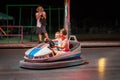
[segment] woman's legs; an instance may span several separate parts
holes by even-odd
[[[46,31],[44,34],[47,40],[49,38],[48,35],[48,33]]]
[[[42,41],[42,34],[38,34],[39,42],[40,44]]]
[[[38,34],[39,41],[41,44],[42,40],[42,34]],[[45,33],[44,34],[47,40],[49,38],[47,32]]]

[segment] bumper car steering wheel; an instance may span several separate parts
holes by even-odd
[[[45,42],[46,43],[48,43],[52,49],[55,45],[55,44],[52,40],[48,39],[46,39]]]

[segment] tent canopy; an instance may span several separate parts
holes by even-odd
[[[6,14],[0,12],[0,20],[13,20],[14,18],[13,17]]]

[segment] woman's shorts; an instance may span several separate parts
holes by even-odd
[[[37,27],[36,30],[36,34],[40,34],[48,32],[46,30],[46,26],[40,26],[42,27]]]

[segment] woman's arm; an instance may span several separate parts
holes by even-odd
[[[36,13],[36,19],[40,19],[40,14],[38,13]]]
[[[46,18],[46,13],[44,11],[42,15],[45,20]]]

